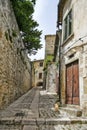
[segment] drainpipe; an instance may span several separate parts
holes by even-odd
[[[59,39],[59,86],[58,84],[59,88],[58,92],[59,90],[59,100],[60,104],[62,104],[61,101],[61,42],[62,34],[62,30],[60,26],[58,30],[59,31],[57,31]]]

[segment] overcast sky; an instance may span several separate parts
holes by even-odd
[[[33,59],[31,60],[38,59],[43,59],[45,54],[44,53],[45,45],[45,41],[44,39],[45,35],[51,34],[55,34],[56,32],[57,14],[57,9],[58,1],[60,0],[35,0],[37,1],[35,7],[34,19],[39,23],[39,30],[42,30],[41,43],[43,46],[43,48],[42,49],[38,51],[37,55],[30,57]]]

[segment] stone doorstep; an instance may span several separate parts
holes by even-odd
[[[87,118],[71,118],[73,119],[68,118],[54,119],[55,118],[45,119],[41,118],[33,119],[29,119],[17,117],[18,118],[4,118],[0,119],[0,125],[17,125],[15,124],[20,125],[34,125],[32,126],[37,125],[59,125],[57,124],[63,125],[78,124],[87,124]]]
[[[40,90],[40,94],[41,96],[50,95],[57,96],[57,95],[56,91],[55,93],[51,92],[49,92],[46,90],[42,90],[41,92]]]
[[[63,112],[67,114],[65,115],[67,115],[70,116],[68,115],[76,117],[81,117],[82,115],[82,110],[77,108],[67,107],[60,107],[59,111],[60,109],[60,114],[62,112],[63,114]]]

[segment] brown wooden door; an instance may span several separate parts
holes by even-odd
[[[79,69],[78,65],[78,61],[76,61],[66,66],[66,103],[69,104],[79,104],[79,71],[78,67]]]

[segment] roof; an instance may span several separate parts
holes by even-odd
[[[41,59],[32,61],[33,62],[37,62],[44,61],[44,59]]]
[[[48,37],[56,37],[56,34],[47,34],[49,35],[45,35],[45,39]]]
[[[62,22],[63,10],[65,4],[67,0],[59,0],[58,9],[58,17],[57,26],[59,26]]]
[[[59,37],[57,33],[57,30],[56,33],[56,37],[55,42],[54,55],[54,61],[55,61],[57,54],[59,43]]]

